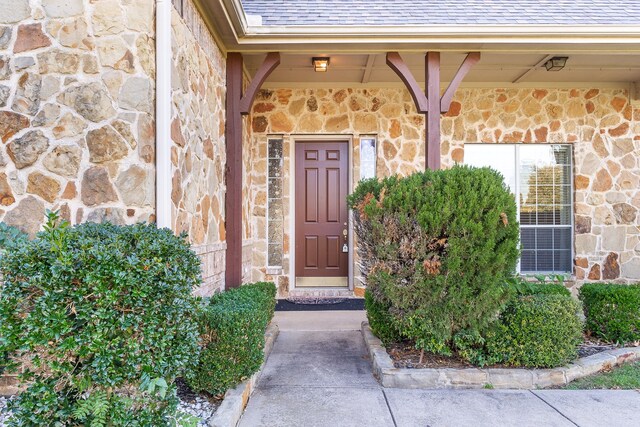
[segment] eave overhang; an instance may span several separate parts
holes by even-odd
[[[216,32],[227,51],[254,53],[274,51],[296,53],[314,51],[353,52],[383,52],[388,51],[411,52],[422,51],[426,49],[455,52],[475,51],[488,52],[542,52],[627,53],[640,52],[640,25],[582,25],[578,26],[502,25],[449,25],[417,26],[271,26],[256,25],[260,17],[246,16],[240,0],[194,0],[205,17],[211,30]]]

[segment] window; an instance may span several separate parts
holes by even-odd
[[[572,158],[570,145],[544,144],[546,145],[469,144],[465,145],[465,163],[474,166],[489,166],[501,172],[508,186],[516,196],[520,226],[521,248],[522,253],[519,268],[521,273],[566,273],[572,271]]]
[[[360,180],[374,178],[376,175],[376,137],[360,137]]]
[[[283,249],[284,219],[283,212],[283,199],[282,195],[283,187],[283,143],[282,139],[268,139],[268,178],[267,199],[268,207],[267,211],[268,241],[268,250],[267,263],[269,267],[282,267]]]

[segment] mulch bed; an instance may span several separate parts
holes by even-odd
[[[608,350],[614,349],[620,346],[614,344],[608,343],[589,336],[585,336],[583,343],[580,344],[578,348],[578,354],[580,358],[589,356]]]
[[[418,369],[425,368],[470,368],[475,367],[457,355],[449,356],[438,355],[431,353],[424,352],[423,362],[419,364],[421,351],[416,349],[412,343],[398,343],[387,346],[387,351],[394,362],[395,368],[414,368]]]
[[[183,378],[177,378],[175,382],[177,391],[177,395],[180,399],[182,401],[186,403],[194,403],[198,400],[203,399],[214,405],[219,405],[222,401],[224,397],[224,394],[217,396],[212,396],[206,393],[201,393],[193,391],[186,382]]]
[[[391,357],[396,368],[424,369],[425,368],[471,368],[476,367],[457,355],[447,356],[424,352],[422,363],[420,363],[420,357],[421,351],[416,349],[412,343],[407,342],[395,343],[387,346],[387,352]],[[613,344],[600,341],[592,337],[585,336],[583,341],[578,348],[578,357],[582,358],[619,347],[618,345]],[[505,368],[509,366],[498,365],[491,367],[499,367]]]

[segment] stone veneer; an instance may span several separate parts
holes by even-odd
[[[109,220],[115,223],[130,223],[154,219],[154,147],[154,77],[154,0],[0,0],[0,220],[34,234],[41,227],[46,209],[57,210],[72,223]]]
[[[208,31],[202,19],[190,1],[183,1],[181,15],[174,9],[172,13],[172,41],[173,57],[172,88],[173,114],[171,128],[172,146],[171,150],[172,172],[172,222],[175,233],[187,232],[195,250],[202,259],[203,285],[197,294],[208,295],[224,287],[225,249],[225,234],[224,205],[225,201],[224,168],[226,163],[225,144],[225,111],[224,107],[226,63],[225,58]]]
[[[120,224],[155,220],[155,80],[154,0],[0,0],[0,174],[0,220],[34,234],[40,229],[46,209],[57,210],[72,223],[109,221]],[[172,222],[175,233],[187,232],[195,250],[202,259],[204,283],[198,294],[210,294],[223,287],[225,260],[224,184],[225,150],[224,130],[225,58],[191,1],[180,1],[180,13],[173,9],[172,22],[173,71],[172,76],[173,115],[171,124],[172,150]],[[251,273],[253,230],[250,226],[250,202],[254,199],[251,181],[248,176],[244,183],[243,271],[247,282]],[[249,144],[245,144],[244,165],[250,171],[253,152]],[[245,136],[251,138],[250,121],[245,119]]]
[[[108,220],[119,224],[154,220],[155,105],[154,0],[0,0],[0,220],[34,234],[41,226],[46,209],[58,210],[73,223]],[[442,154],[445,167],[464,160],[464,143],[570,143],[574,144],[575,228],[575,279],[579,282],[602,280],[625,282],[640,280],[640,233],[639,228],[640,187],[640,109],[631,105],[625,89],[467,89],[459,90],[450,112],[442,118]],[[377,176],[406,175],[424,168],[424,116],[417,114],[406,90],[381,88],[375,89],[282,89],[261,91],[250,117],[244,120],[243,259],[244,281],[276,278],[283,296],[287,293],[289,264],[289,190],[290,140],[296,134],[340,134],[353,138],[353,176],[359,176],[359,135],[376,135],[378,142]],[[223,286],[225,240],[224,225],[224,114],[225,60],[191,1],[181,1],[181,15],[174,11],[172,28],[174,54],[172,140],[173,185],[172,190],[174,231],[186,231],[203,261],[205,285],[199,292],[207,295]],[[282,207],[284,211],[283,260],[282,270],[267,271],[267,135],[282,135],[284,146]]]
[[[604,280],[624,283],[640,280],[640,178],[640,108],[631,105],[626,89],[461,89],[457,93],[450,111],[442,119],[442,160],[445,167],[464,161],[464,143],[571,143],[574,147],[574,193],[575,253],[574,273],[576,282]],[[377,176],[406,175],[424,169],[424,116],[417,114],[411,98],[404,89],[375,89],[278,89],[261,91],[252,110],[253,149],[256,155],[250,175],[254,189],[253,220],[257,233],[254,245],[252,280],[274,279],[278,282],[281,295],[287,295],[290,253],[289,212],[290,141],[296,134],[343,135],[354,138],[351,156],[355,184],[359,175],[359,135],[376,135],[378,144]],[[266,208],[267,140],[270,135],[284,135],[284,254],[282,271],[268,272],[266,268],[267,247],[266,224]]]

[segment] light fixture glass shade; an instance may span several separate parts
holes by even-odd
[[[328,57],[316,57],[312,58],[312,63],[316,72],[326,72],[328,69],[330,58]]]
[[[563,69],[565,67],[568,57],[552,57],[544,64],[547,71],[559,71]]]

